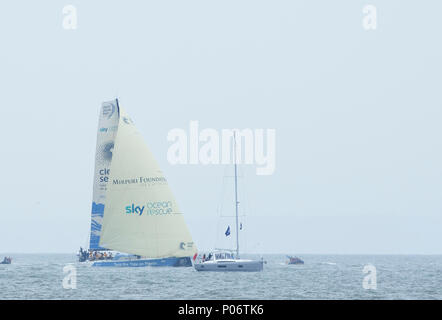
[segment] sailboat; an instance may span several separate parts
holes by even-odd
[[[263,259],[259,260],[241,259],[239,251],[239,229],[240,231],[238,216],[238,194],[237,171],[237,158],[236,154],[237,150],[236,141],[236,133],[235,130],[233,135],[234,147],[234,174],[235,208],[236,240],[236,250],[215,250],[207,255],[207,259],[205,255],[199,261],[194,263],[194,268],[198,271],[262,271],[264,262]],[[226,236],[230,234],[230,225],[226,231]]]
[[[97,140],[89,250],[80,249],[80,261],[90,261],[96,267],[188,266],[192,266],[192,258],[197,251],[182,214],[163,174],[130,117],[119,105],[119,101],[116,99],[102,104],[100,113]]]
[[[1,264],[11,264],[12,262],[12,258],[10,257],[4,257],[3,261],[1,262],[0,263]]]

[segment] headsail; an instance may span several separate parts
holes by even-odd
[[[113,100],[108,102],[104,102],[100,111],[97,137],[94,180],[93,187],[93,197],[91,217],[91,227],[89,248],[97,250],[104,249],[99,246],[103,215],[105,203],[106,191],[110,166],[112,158],[115,137],[118,126],[119,113],[118,108],[118,104],[116,100]]]
[[[182,214],[179,209],[166,180],[153,156],[145,144],[142,137],[127,114],[120,108],[120,116],[110,171],[109,182],[107,186],[106,199],[100,244],[101,246],[118,251],[144,256],[152,258],[193,256],[196,250]]]

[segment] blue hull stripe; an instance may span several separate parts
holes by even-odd
[[[129,260],[123,261],[125,260],[106,260],[94,262],[92,265],[94,267],[144,267],[148,266],[155,267],[192,267],[191,257],[179,257],[181,258],[173,257],[169,258],[155,259],[147,259]]]

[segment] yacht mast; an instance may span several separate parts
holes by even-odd
[[[236,154],[237,150],[236,145],[236,131],[234,131],[234,137],[233,135],[234,141],[234,159],[235,179],[235,203],[236,223],[236,258],[239,259],[239,236],[238,217],[238,207],[239,201],[238,203],[237,183],[237,165]]]

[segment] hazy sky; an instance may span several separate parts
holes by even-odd
[[[232,190],[231,179],[222,184],[226,167],[221,165],[170,165],[167,160],[167,133],[174,128],[188,129],[189,121],[198,120],[201,128],[272,128],[276,130],[276,170],[272,176],[256,176],[254,166],[246,166],[241,196],[247,219],[243,229],[247,236],[246,251],[268,253],[442,253],[442,89],[441,3],[437,1],[209,1],[3,1],[0,10],[1,167],[0,252],[74,252],[88,240],[98,113],[101,103],[118,95],[120,103],[132,117],[161,166],[183,212],[197,246],[203,250],[217,244],[218,208],[233,209],[233,204],[220,196],[223,189]],[[78,26],[76,30],[63,30],[63,6],[73,4],[77,8]],[[363,29],[363,8],[367,3],[377,7],[377,30]]]

